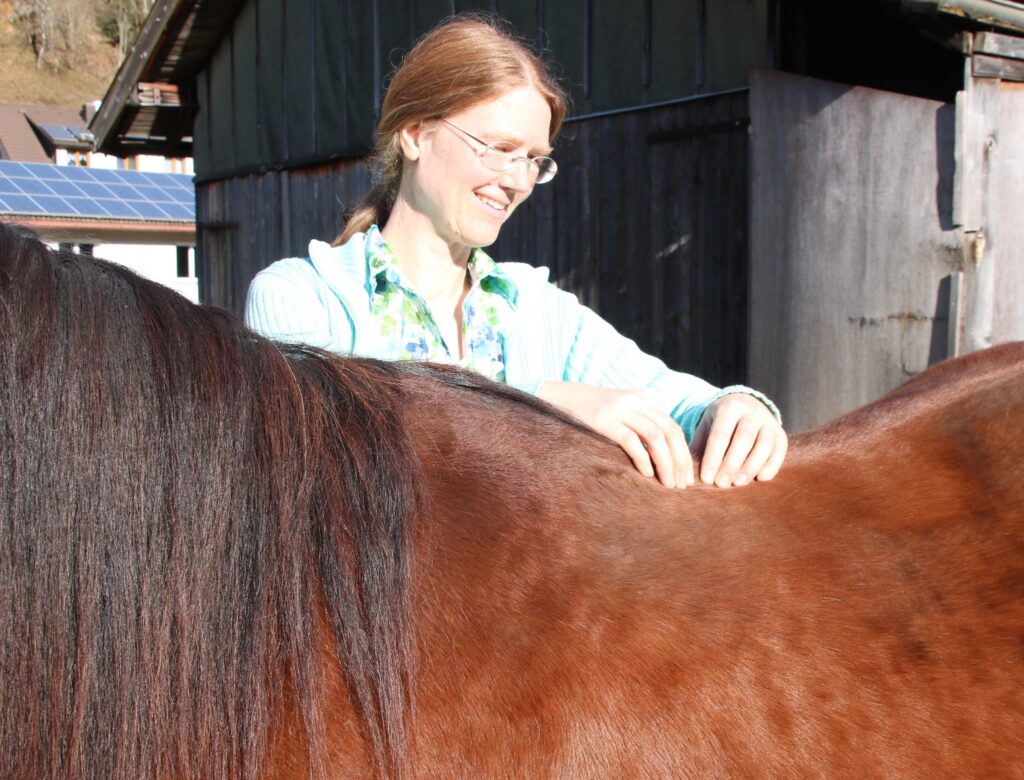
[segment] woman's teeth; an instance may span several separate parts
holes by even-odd
[[[485,196],[477,194],[477,197],[486,205],[496,210],[503,212],[507,210],[508,206]]]

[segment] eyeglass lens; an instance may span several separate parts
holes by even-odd
[[[488,168],[497,171],[508,171],[519,160],[523,160],[531,171],[531,175],[535,177],[536,183],[545,183],[551,180],[557,171],[557,165],[552,158],[546,157],[526,158],[488,146],[483,151],[482,160]]]

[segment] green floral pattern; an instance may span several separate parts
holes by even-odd
[[[371,299],[371,310],[380,328],[381,343],[389,359],[429,361],[457,365],[498,381],[506,381],[503,351],[505,328],[514,310],[516,291],[514,283],[503,273],[497,263],[480,248],[473,249],[468,264],[472,286],[463,303],[463,342],[465,346],[463,359],[456,359],[443,339],[427,304],[413,289],[403,282],[401,265],[375,225],[367,231],[365,244],[367,260],[375,287]]]

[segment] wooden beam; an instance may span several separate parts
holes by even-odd
[[[977,32],[973,38],[973,49],[974,53],[986,54],[1015,59],[1024,60],[1024,38],[989,32]]]
[[[15,216],[3,215],[0,220],[5,223],[19,225],[31,229],[43,240],[71,243],[118,244],[142,244],[196,246],[196,227],[194,222],[163,222],[147,221],[84,219],[21,215]]]
[[[997,78],[1008,81],[1024,82],[1024,60],[1013,59],[979,54],[975,54],[972,58],[972,76],[979,78]]]
[[[166,33],[169,20],[175,15],[194,5],[196,0],[156,0],[139,33],[131,50],[120,67],[102,101],[100,108],[90,123],[90,129],[96,137],[96,149],[102,152],[110,136],[116,132],[123,106],[135,93],[138,82],[142,79],[146,68],[150,63],[150,56]]]

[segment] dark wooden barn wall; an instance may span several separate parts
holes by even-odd
[[[557,146],[561,172],[551,185],[541,186],[505,227],[494,252],[500,259],[519,259],[552,268],[552,276],[649,351],[672,365],[723,384],[743,380],[745,367],[747,285],[748,111],[746,90],[673,106],[570,123]]]
[[[369,189],[371,183],[370,168],[364,160],[347,160],[303,169],[272,171],[213,182],[197,184],[197,272],[202,302],[225,307],[241,315],[249,282],[258,271],[275,260],[285,256],[306,255],[310,239],[332,240],[341,229],[345,207],[354,203]]]
[[[276,168],[304,167],[365,154],[370,147],[384,85],[391,71],[418,36],[455,11],[494,12],[508,20],[517,34],[544,49],[572,95],[574,116],[657,103],[747,86],[749,68],[770,65],[770,12],[777,0],[565,0],[248,0],[197,82],[199,109],[194,128],[194,154],[199,182]]]
[[[723,384],[745,379],[747,300],[748,102],[745,90],[654,109],[570,122],[556,146],[561,172],[551,185],[542,185],[505,227],[492,253],[499,260],[522,260],[552,268],[552,277],[648,350],[671,364]],[[342,209],[352,206],[370,184],[366,163],[347,161],[288,171],[274,171],[197,185],[201,294],[204,300],[241,312],[248,283],[258,270],[281,256],[304,255],[310,238],[332,239],[342,227]]]

